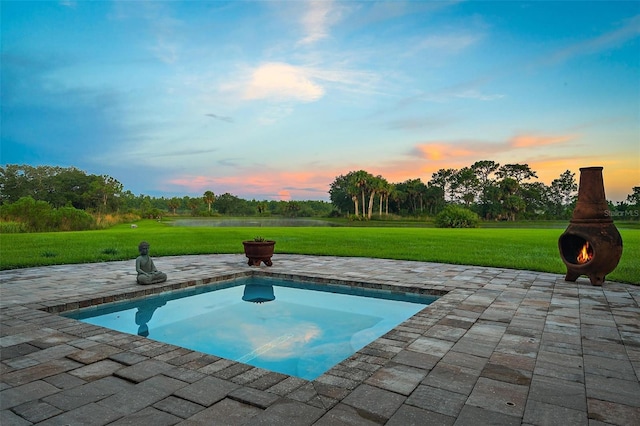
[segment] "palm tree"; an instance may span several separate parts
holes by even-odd
[[[392,194],[396,191],[395,186],[395,184],[389,183],[387,183],[386,193],[385,196],[386,200],[385,211],[386,216],[390,215],[389,214],[389,201]]]
[[[367,172],[363,170],[360,170],[354,173],[354,182],[356,187],[360,189],[362,201],[362,208],[363,212],[362,213],[364,217],[366,215],[365,192],[368,186],[370,179],[371,175]],[[358,215],[356,211],[356,216]]]
[[[203,200],[208,204],[208,212],[211,212],[211,206],[212,204],[215,200],[215,194],[211,191],[209,190],[205,192],[203,196]]]
[[[381,175],[377,175],[379,176],[371,177],[369,180],[368,188],[370,191],[368,213],[368,218],[371,219],[372,215],[374,200],[375,195],[380,192],[383,188],[383,179]]]
[[[188,207],[192,212],[192,215],[195,216],[196,214],[196,212],[200,204],[200,199],[196,198],[189,198],[186,203]]]
[[[176,214],[176,210],[181,206],[182,202],[182,200],[181,199],[177,197],[174,197],[167,201],[167,205],[173,212],[173,214]]]
[[[378,175],[380,185],[378,189],[378,193],[380,197],[379,204],[379,215],[382,216],[383,203],[386,197],[387,201],[387,210],[386,214],[388,215],[388,197],[390,190],[390,185],[388,181],[382,177],[383,176]]]

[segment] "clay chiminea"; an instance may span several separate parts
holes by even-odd
[[[558,244],[561,257],[568,269],[564,280],[575,282],[579,276],[584,275],[588,276],[592,285],[603,285],[606,275],[615,269],[622,255],[622,239],[616,227],[610,214],[605,196],[602,172],[603,167],[588,167],[580,169],[580,179],[577,203],[568,227],[559,239]]]

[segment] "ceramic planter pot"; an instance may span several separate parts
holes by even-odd
[[[245,254],[248,259],[248,266],[259,266],[262,261],[267,266],[272,266],[271,258],[274,252],[275,241],[271,240],[267,240],[263,241],[243,241],[243,243]]]

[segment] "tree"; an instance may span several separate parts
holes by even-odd
[[[236,196],[229,193],[225,193],[217,197],[215,204],[217,211],[222,214],[238,214],[243,211],[242,200]]]
[[[378,195],[379,193],[379,215],[382,216],[383,208],[383,204],[386,200],[386,215],[388,215],[388,198],[391,191],[391,184],[385,179],[379,175],[377,177],[379,180]]]
[[[452,177],[453,181],[452,188],[452,192],[455,193],[457,199],[461,200],[468,207],[475,199],[480,186],[480,182],[474,171],[470,167],[465,167],[456,172]]]
[[[500,216],[502,209],[502,191],[499,185],[496,183],[491,182],[484,187],[480,195],[479,204],[479,210],[482,217],[487,220],[492,219],[496,219]]]
[[[427,186],[419,179],[409,179],[401,183],[396,184],[396,188],[399,193],[404,194],[401,198],[403,202],[402,208],[403,207],[410,213],[416,215],[423,211],[424,206],[423,202],[423,198],[427,191]]]
[[[299,216],[302,208],[300,203],[296,201],[288,201],[285,205],[283,209],[283,215],[289,217],[295,217]]]
[[[345,207],[345,200],[350,200],[354,207],[354,214],[359,217],[359,211],[360,199],[362,204],[362,215],[365,216],[367,214],[365,200],[366,193],[370,190],[370,186],[374,176],[363,170],[349,172],[345,175],[338,176],[331,185],[329,191],[331,201],[339,208],[349,211],[349,207]]]
[[[630,203],[629,204],[637,206],[640,206],[640,186],[637,186],[632,188],[632,194],[627,195],[626,201]]]
[[[383,188],[384,184],[383,183],[383,178],[379,175],[374,177],[373,176],[369,179],[368,188],[369,192],[370,190],[369,197],[369,203],[367,217],[371,220],[372,215],[374,200],[375,195],[379,193]]]
[[[424,196],[424,200],[427,211],[430,215],[435,215],[445,206],[443,189],[441,187],[435,186],[430,183],[427,186]]]
[[[79,209],[84,209],[99,206],[99,202],[94,202],[88,194],[91,190],[92,181],[100,177],[93,175],[88,175],[84,172],[75,168],[66,168],[50,166],[13,165],[9,164],[0,168],[0,203],[12,203],[23,197],[31,197],[35,200],[45,201],[55,208],[70,205]]]
[[[558,195],[561,205],[566,206],[570,205],[574,200],[577,194],[576,193],[578,186],[575,179],[575,173],[571,173],[570,170],[567,170],[561,174],[559,178],[552,181],[551,186],[551,190]]]
[[[567,170],[561,174],[559,178],[553,180],[547,191],[547,196],[549,208],[552,212],[553,216],[564,218],[570,217],[572,209],[570,207],[575,200],[578,187],[575,178],[575,174],[570,172],[571,171]]]
[[[267,211],[268,207],[267,203],[263,201],[264,202],[258,202],[256,205],[256,209],[259,214],[265,214]]]
[[[362,215],[365,216],[367,215],[366,209],[365,198],[365,193],[369,188],[373,176],[369,173],[363,170],[360,170],[353,173],[352,182],[360,191],[362,202]],[[358,214],[356,210],[356,217]],[[357,205],[356,208],[357,211]]]
[[[89,199],[92,200],[94,206],[98,210],[105,212],[109,211],[109,203],[112,202],[111,210],[115,211],[117,209],[117,205],[116,201],[123,188],[122,184],[114,178],[107,175],[100,176],[95,176],[91,183],[89,191],[86,194]]]
[[[182,200],[178,197],[174,197],[167,201],[167,203],[168,207],[172,210],[173,214],[176,214],[176,210],[182,205]]]
[[[519,184],[523,181],[534,177],[537,178],[536,172],[531,169],[528,164],[507,164],[500,167],[496,173],[498,177],[503,179],[508,178],[512,178]]]
[[[406,194],[404,192],[401,188],[402,184],[394,184],[389,195],[389,199],[393,201],[396,208],[396,213],[400,213],[402,209],[402,206],[406,198]]]
[[[455,169],[450,168],[448,169],[441,169],[437,172],[432,174],[432,178],[430,182],[433,185],[442,188],[443,192],[443,199],[446,200],[446,196],[449,195],[449,199],[451,200],[455,197],[452,188],[454,181],[454,177],[456,173]]]
[[[204,192],[203,198],[204,202],[208,205],[208,211],[210,214],[211,210],[211,206],[215,200],[215,194],[211,191],[209,190]]]
[[[193,216],[195,216],[199,207],[201,203],[201,199],[199,198],[192,198],[190,197],[187,202],[187,206],[191,211]]]
[[[351,207],[355,202],[356,214],[357,212],[357,195],[354,201],[354,189],[352,186],[350,175],[339,175],[330,185],[329,193],[331,202],[340,212],[344,211],[349,212]]]
[[[552,210],[549,204],[549,188],[543,182],[532,182],[530,183],[523,183],[518,190],[518,194],[525,203],[526,206],[525,211],[528,217],[536,217],[544,214],[547,216],[552,216],[555,214]]]
[[[514,221],[516,220],[516,214],[525,208],[526,206],[522,198],[516,195],[520,184],[515,179],[507,177],[500,182],[501,196],[502,212],[505,213],[506,217]]]
[[[483,161],[478,161],[471,165],[471,169],[476,175],[481,186],[481,188],[485,188],[487,184],[491,183],[490,175],[495,172],[499,168],[500,164],[493,161],[487,160],[481,160]]]

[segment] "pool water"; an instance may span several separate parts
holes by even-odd
[[[74,311],[63,315],[89,323],[127,333],[140,335],[159,341],[225,358],[269,370],[310,380],[314,379],[415,314],[434,301],[436,297],[339,286],[330,286],[253,277],[235,280],[227,283],[166,293],[137,300]]]

